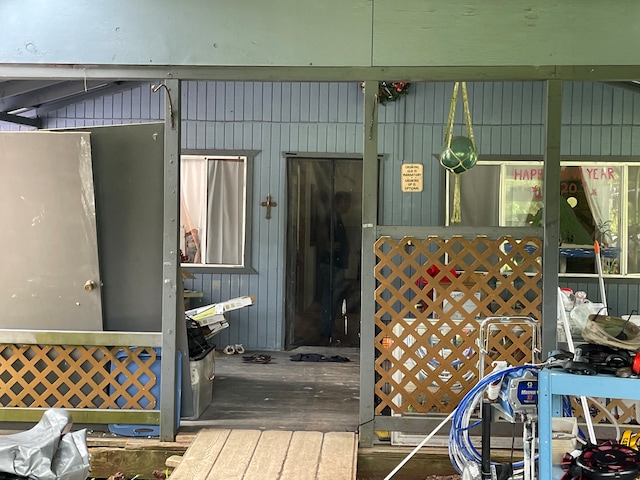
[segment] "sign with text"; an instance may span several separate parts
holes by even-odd
[[[402,165],[401,176],[401,192],[423,192],[423,164],[411,164],[407,163]]]

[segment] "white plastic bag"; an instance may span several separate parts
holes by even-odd
[[[579,336],[581,336],[582,332],[586,325],[590,315],[606,315],[606,312],[602,303],[594,303],[587,300],[583,303],[577,303],[571,311],[569,315],[570,321],[569,319],[572,334]]]

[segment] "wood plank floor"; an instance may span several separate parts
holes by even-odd
[[[180,433],[196,432],[204,428],[227,429],[238,429],[335,432],[358,431],[359,415],[359,349],[328,347],[300,347],[292,351],[263,352],[273,357],[269,364],[248,364],[243,362],[242,355],[226,355],[217,349],[215,359],[215,378],[213,382],[213,397],[210,405],[197,420],[181,420]],[[351,359],[346,363],[322,362],[297,362],[289,360],[293,354],[315,353],[327,356],[339,355]],[[258,352],[248,352],[244,355],[249,355]]]
[[[351,432],[327,432],[305,431],[205,429],[199,432],[178,466],[168,480],[355,480],[358,443],[356,434]]]

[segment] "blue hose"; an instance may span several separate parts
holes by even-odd
[[[470,441],[469,430],[482,422],[480,421],[476,422],[472,425],[468,425],[471,414],[480,403],[488,386],[492,383],[502,379],[506,375],[525,370],[529,370],[538,372],[539,367],[531,366],[518,366],[504,369],[488,374],[475,385],[465,396],[461,401],[455,411],[452,421],[449,439],[449,455],[453,465],[457,472],[463,474],[463,468],[470,463],[475,463],[480,466],[482,459],[480,454]],[[512,464],[514,471],[519,468],[523,468],[524,462],[520,461]]]

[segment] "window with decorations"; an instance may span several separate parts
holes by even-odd
[[[601,261],[603,273],[613,275],[640,274],[640,163],[624,162],[596,162],[562,161],[561,166],[559,200],[560,234],[559,257],[561,274],[595,274],[597,270],[594,246],[596,240],[601,247]],[[543,163],[534,161],[500,161],[483,160],[478,163],[472,172],[461,177],[460,197],[462,225],[483,226],[542,226]],[[453,188],[449,188],[449,209],[453,203]],[[500,193],[498,195],[487,195],[487,191]],[[450,178],[449,185],[454,183]]]

